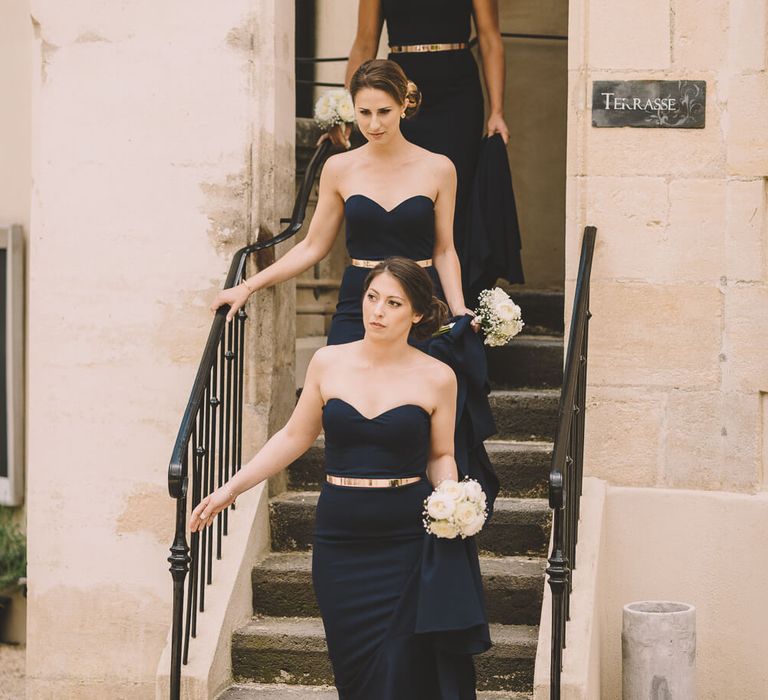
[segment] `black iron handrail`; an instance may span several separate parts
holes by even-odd
[[[553,526],[552,549],[546,571],[552,595],[552,612],[550,690],[550,700],[559,700],[562,665],[562,652],[565,647],[566,622],[569,618],[572,572],[576,565],[576,549],[583,476],[583,456],[586,394],[589,310],[589,288],[596,233],[596,227],[588,226],[584,230],[564,372],[563,384],[558,413],[558,422],[549,477],[549,504],[553,512]]]
[[[186,537],[189,465],[193,464],[190,512],[206,496],[227,480],[241,466],[244,359],[246,312],[240,308],[233,323],[225,321],[229,306],[218,308],[214,317],[173,450],[168,470],[169,495],[176,500],[176,519],[174,539],[168,559],[173,582],[173,595],[170,694],[171,700],[178,700],[180,696],[181,665],[187,663],[190,638],[196,636],[197,613],[205,609],[205,588],[212,580],[214,538],[217,559],[221,558],[222,537],[227,535],[228,508],[218,514],[216,526],[192,534],[190,546]],[[320,168],[331,148],[331,142],[327,140],[318,146],[304,174],[294,205],[289,225],[277,236],[239,249],[234,255],[224,285],[225,290],[242,281],[248,256],[288,240],[300,230],[304,221],[309,196]],[[190,569],[186,600],[185,607],[184,582]]]

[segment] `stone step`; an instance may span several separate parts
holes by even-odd
[[[237,682],[254,681],[262,683],[282,683],[288,685],[330,685],[333,677],[325,642],[321,618],[303,617],[281,618],[255,617],[245,626],[235,631],[232,642],[232,660],[233,674]],[[494,645],[489,651],[476,657],[478,689],[531,692],[538,631],[536,626],[504,625],[491,625],[491,635]]]
[[[546,562],[543,558],[519,557],[481,557],[480,562],[486,596],[488,618],[490,622],[506,624],[538,624],[542,600]],[[305,616],[319,616],[311,577],[311,552],[290,552],[286,553],[271,553],[254,567],[252,574],[254,613],[276,617]]]
[[[302,304],[296,306],[296,311],[297,315],[332,315],[335,311],[336,305],[336,301],[321,302],[323,301],[316,301]]]
[[[243,683],[233,685],[218,696],[216,700],[338,700],[338,695],[335,688],[327,686],[293,686],[282,684]],[[533,696],[529,693],[523,693],[504,691],[480,691],[477,696],[477,700],[531,700]]]
[[[563,338],[555,336],[517,336],[509,341],[506,345],[498,347],[487,347],[486,352],[490,382],[493,388],[505,388],[509,389],[522,387],[541,388],[552,388],[561,386],[563,378]]]
[[[487,453],[499,479],[501,488],[500,496],[519,497],[547,497],[548,477],[552,455],[553,443],[544,441],[489,440],[484,443]]]
[[[541,441],[488,440],[486,444],[486,450],[500,480],[502,496],[527,496],[544,497],[547,492],[547,481],[552,451],[552,443]],[[288,478],[289,488],[297,491],[318,490],[324,477],[324,441],[321,436],[308,451],[288,468]]]
[[[341,285],[340,279],[330,278],[297,278],[296,283],[297,289],[330,290],[338,290]]]
[[[530,498],[503,498],[497,498],[493,516],[477,536],[478,547],[481,552],[496,556],[535,555],[542,555],[546,554],[549,537],[551,514],[547,500]]]
[[[559,389],[545,389],[539,390],[520,389],[516,390],[495,390],[490,393],[489,399],[498,430],[496,438],[511,440],[554,440],[557,424],[557,417],[560,394]]]
[[[497,498],[494,516],[477,537],[478,545],[482,551],[499,556],[507,556],[545,553],[548,540],[550,513],[547,502],[543,499],[517,498]],[[270,500],[271,545],[273,551],[281,552],[292,551],[306,551],[311,549],[318,492],[293,492],[289,491]]]
[[[564,331],[564,294],[560,291],[536,290],[527,289],[508,284],[502,281],[499,286],[507,291],[515,303],[521,307],[521,314],[525,324],[524,332],[536,334],[540,333],[558,335],[562,335]]]

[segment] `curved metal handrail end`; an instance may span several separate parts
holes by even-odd
[[[187,491],[188,479],[182,464],[179,460],[172,459],[168,471],[168,489],[170,497],[174,499],[179,499],[185,497]]]
[[[548,481],[549,487],[549,507],[553,510],[561,509],[564,504],[564,481],[563,474],[558,470],[554,469],[550,472]]]

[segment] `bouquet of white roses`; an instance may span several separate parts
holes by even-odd
[[[423,520],[426,531],[440,538],[452,539],[458,536],[464,538],[478,534],[487,518],[486,497],[480,485],[476,480],[466,478],[460,482],[450,479],[443,480],[424,502]]]
[[[349,91],[342,88],[327,91],[320,96],[315,105],[314,112],[315,120],[322,129],[326,130],[338,124],[346,123],[350,123],[355,120],[353,103]]]
[[[499,287],[482,291],[479,296],[479,308],[475,311],[477,320],[485,334],[485,344],[491,346],[501,346],[506,344],[510,339],[521,331],[524,325],[522,320],[520,307],[513,302],[507,293]]]

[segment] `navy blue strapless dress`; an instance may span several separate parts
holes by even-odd
[[[434,246],[434,201],[426,195],[417,195],[409,197],[389,211],[372,199],[363,194],[352,194],[345,202],[346,237],[347,249],[351,258],[370,260],[382,260],[392,256],[400,256],[416,260],[424,260],[432,257]],[[327,341],[329,345],[346,343],[362,339],[364,332],[361,309],[364,281],[370,270],[362,267],[348,266],[343,274],[336,311],[332,320]],[[442,298],[442,290],[434,267],[427,267],[427,271],[433,279],[437,295]]]
[[[340,700],[471,700],[476,697],[473,655],[490,647],[475,538],[446,540],[426,534],[422,521],[423,501],[433,490],[425,475],[430,443],[430,416],[420,406],[405,404],[368,418],[346,401],[333,397],[323,409],[327,473],[342,476],[390,478],[422,476],[419,482],[396,488],[358,488],[324,483],[317,506],[312,572],[315,591],[323,619],[327,643]]]

